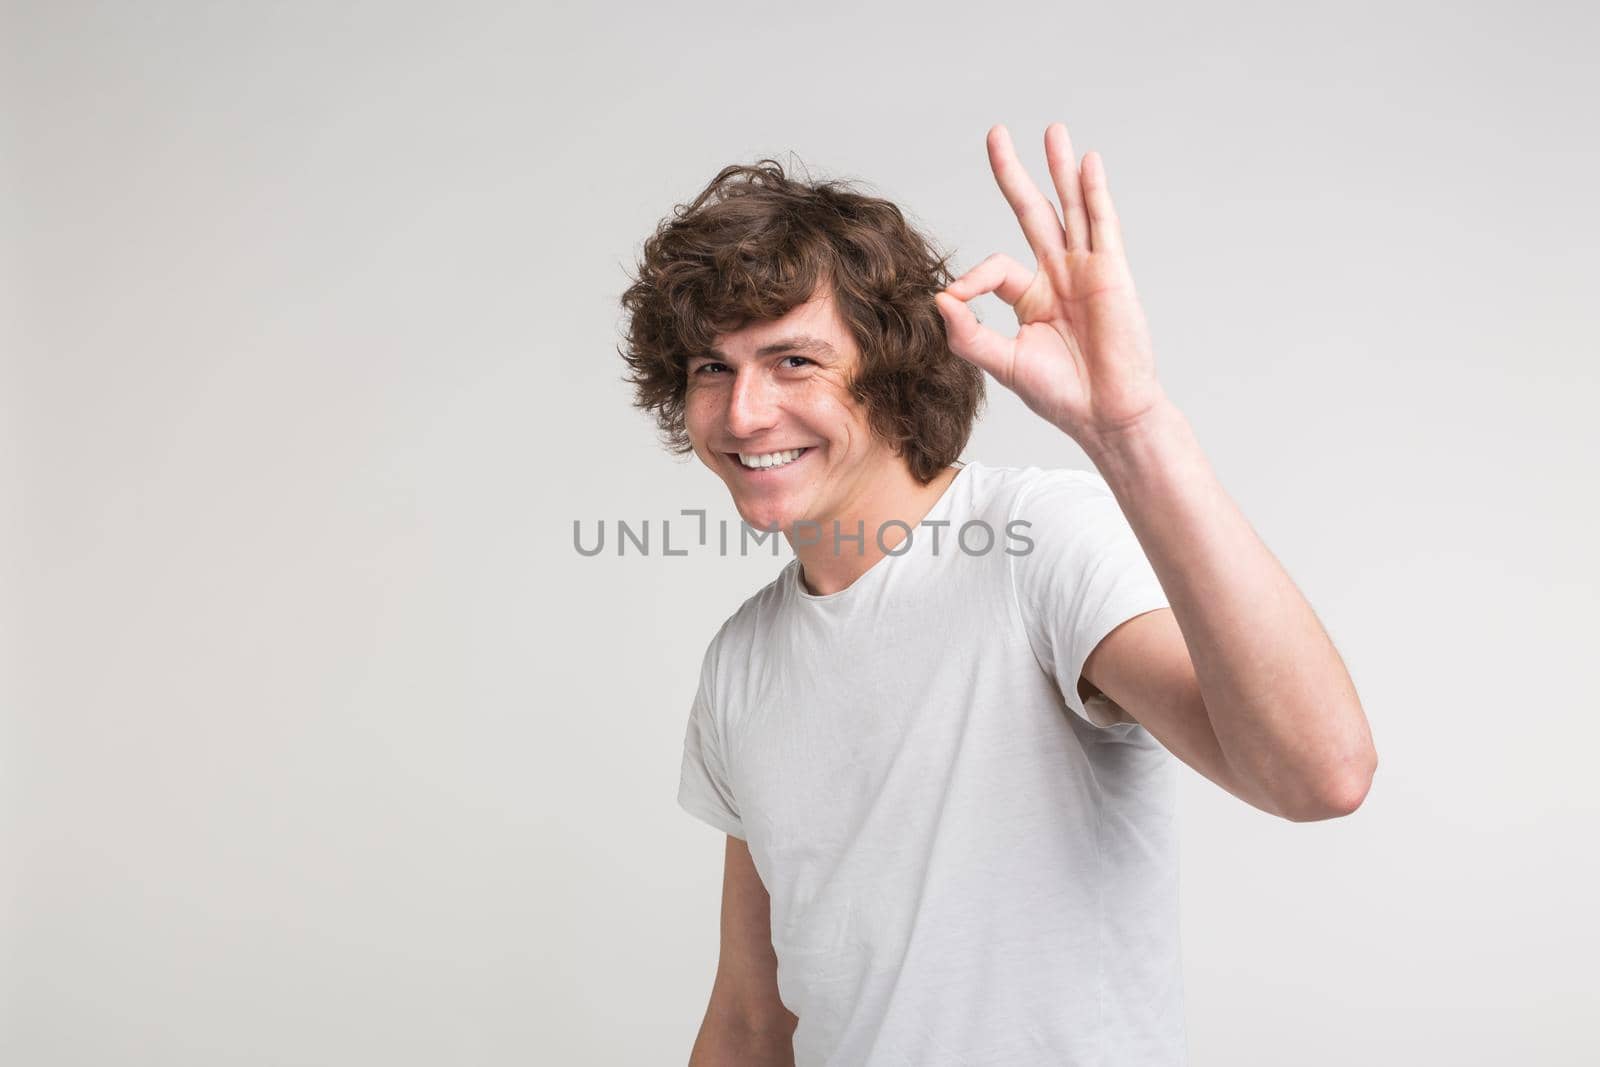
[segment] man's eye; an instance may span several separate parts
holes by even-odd
[[[803,364],[809,364],[813,362],[807,357],[795,355],[791,355],[783,358],[786,360],[797,360]]]
[[[726,369],[723,364],[714,362],[706,362],[697,367],[694,373],[699,374],[703,374],[714,369],[718,371]]]

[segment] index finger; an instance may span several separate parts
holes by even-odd
[[[1065,234],[1054,207],[1035,185],[1018,159],[1006,127],[997,124],[989,132],[987,139],[988,154],[998,185],[1019,220],[1029,245],[1040,263],[1066,253]]]

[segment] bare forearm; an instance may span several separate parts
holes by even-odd
[[[1346,668],[1311,607],[1223,489],[1184,415],[1165,401],[1147,418],[1119,433],[1087,444],[1086,449],[1118,500],[1164,588],[1187,645],[1214,732],[1230,764],[1288,818],[1329,818],[1360,805],[1377,762],[1367,720]]]
[[[753,1030],[721,1022],[708,1015],[700,1030],[690,1056],[689,1067],[794,1067],[792,1032],[786,1029]]]

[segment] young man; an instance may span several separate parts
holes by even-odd
[[[676,449],[693,451],[723,482],[751,527],[783,530],[797,558],[725,622],[707,650],[686,731],[679,804],[727,834],[719,972],[690,1064],[1176,1064],[1184,1061],[1172,756],[1258,809],[1298,822],[1347,815],[1363,802],[1377,759],[1353,682],[1308,604],[1220,486],[1181,413],[1161,389],[1099,156],[1076,161],[1064,125],[1049,126],[1044,143],[1061,215],[1030,181],[1001,125],[988,133],[990,165],[1038,260],[1034,271],[995,254],[955,281],[893,205],[839,187],[789,180],[775,163],[728,168],[646,242],[639,278],[628,292],[630,379]],[[1082,447],[1099,472],[956,465],[983,393],[981,367]],[[992,291],[1017,312],[1015,339],[981,326],[964,302]]]

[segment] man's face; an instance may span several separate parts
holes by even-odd
[[[851,397],[848,386],[860,360],[859,349],[836,308],[830,286],[822,284],[810,300],[778,319],[756,323],[718,337],[714,355],[695,356],[689,360],[685,415],[686,428],[697,457],[727,484],[741,518],[758,530],[775,526],[789,533],[800,519],[822,523],[819,533],[831,535],[831,519],[845,515],[904,462],[869,429],[865,408]]]

